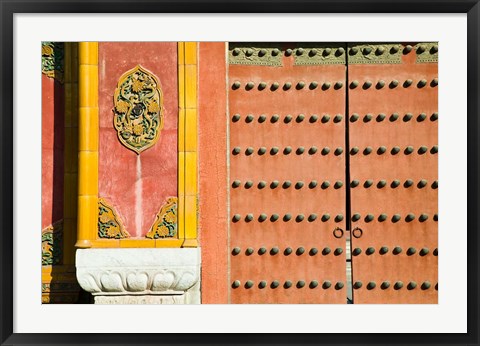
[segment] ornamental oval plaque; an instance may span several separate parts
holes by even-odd
[[[124,146],[138,154],[154,145],[158,141],[163,124],[162,106],[163,102],[163,97],[157,77],[152,73],[138,64],[136,67],[128,71],[121,76],[118,82],[114,95],[114,124],[119,140]]]

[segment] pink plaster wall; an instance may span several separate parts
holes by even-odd
[[[41,150],[42,158],[42,229],[50,225],[63,218],[64,149],[64,90],[63,85],[53,79],[42,74],[42,146]]]
[[[228,303],[227,262],[228,255],[227,228],[227,176],[226,147],[227,141],[226,128],[226,75],[225,42],[200,42],[199,48],[199,152],[199,233],[202,252],[202,304],[224,304]]]

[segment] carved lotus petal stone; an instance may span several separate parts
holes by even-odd
[[[173,286],[175,279],[175,274],[172,272],[168,271],[156,274],[153,280],[152,287],[152,291],[163,291],[167,290],[171,287]]]
[[[176,288],[178,290],[186,290],[193,286],[197,280],[193,272],[185,272],[181,277],[177,283]]]
[[[123,286],[122,282],[121,277],[118,273],[106,273],[101,276],[100,281],[103,288],[102,292],[103,291],[108,292],[122,292],[123,290]]]
[[[80,283],[81,287],[87,287],[89,288],[89,292],[94,293],[101,292],[102,290],[97,283],[93,275],[86,275],[80,280],[79,281],[79,285]]]
[[[144,291],[147,289],[148,281],[148,275],[145,273],[131,273],[126,276],[127,289],[129,291]]]

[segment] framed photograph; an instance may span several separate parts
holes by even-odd
[[[2,6],[2,108],[1,205],[2,234],[2,345],[59,344],[289,343],[294,344],[478,344],[478,266],[477,207],[479,2],[459,1],[411,3],[406,1],[276,2],[97,2],[92,3],[3,1]]]

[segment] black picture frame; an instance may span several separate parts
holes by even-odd
[[[479,184],[479,128],[480,36],[479,24],[480,12],[479,0],[335,0],[242,0],[211,0],[197,1],[167,0],[79,1],[52,0],[44,1],[26,1],[0,0],[1,24],[0,126],[1,132],[0,181],[1,200],[0,209],[1,230],[0,234],[1,258],[0,337],[1,345],[118,345],[221,344],[358,344],[401,344],[416,345],[423,344],[446,345],[478,345],[479,313],[479,261],[478,250],[480,246],[478,235],[479,212],[478,208]],[[467,120],[468,190],[467,203],[468,221],[468,285],[467,334],[434,334],[428,333],[412,334],[408,333],[398,334],[292,334],[140,334],[65,334],[61,333],[23,334],[13,332],[13,203],[14,199],[13,190],[14,173],[13,168],[14,148],[13,143],[13,17],[15,13],[226,13],[230,12],[253,13],[467,13],[468,71]]]

